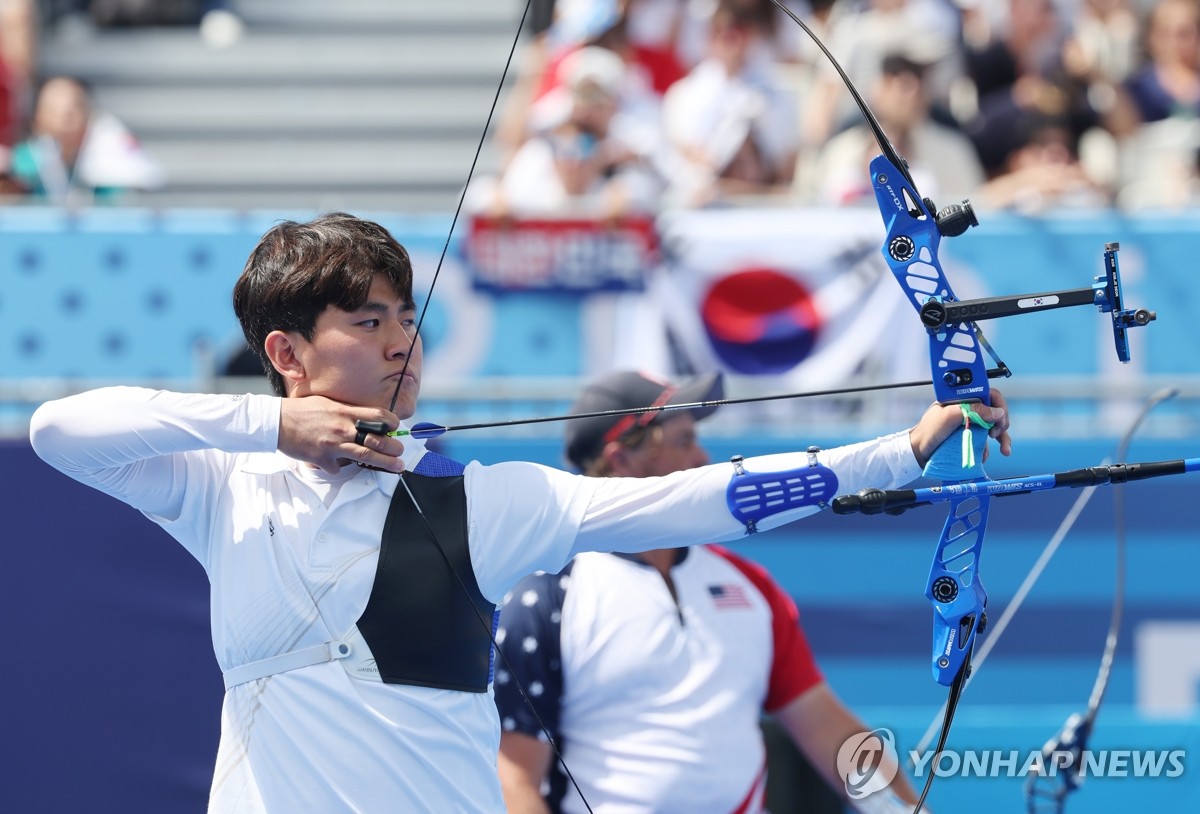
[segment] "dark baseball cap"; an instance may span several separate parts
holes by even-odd
[[[713,401],[724,398],[724,385],[721,372],[703,374],[680,384],[645,373],[632,371],[620,371],[608,374],[588,385],[568,411],[573,415],[646,407]],[[565,453],[567,460],[581,471],[586,469],[602,451],[607,443],[618,439],[630,430],[685,411],[653,411],[637,414],[610,416],[595,416],[567,421],[565,436]],[[717,409],[717,404],[686,410],[697,420],[708,416]]]

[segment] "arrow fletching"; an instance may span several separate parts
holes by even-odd
[[[408,436],[418,439],[429,439],[439,437],[447,432],[447,427],[429,422],[419,422],[410,429],[407,430],[401,429],[387,433],[394,437]]]

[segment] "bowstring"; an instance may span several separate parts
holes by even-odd
[[[458,221],[494,115],[524,27],[533,1],[526,0],[524,8],[499,81],[461,193],[425,300],[414,328],[410,345],[389,406],[389,411],[393,413],[426,315]],[[498,654],[545,736],[559,763],[590,814],[592,810],[554,740],[500,647],[492,630],[492,626],[471,603],[477,617],[488,634],[494,652]],[[401,474],[399,480],[444,560],[464,593],[470,595],[462,578],[454,568],[446,552],[418,501]]]
[[[458,221],[476,168],[511,65],[532,4],[532,0],[526,0],[525,5],[498,84],[462,190],[426,297],[413,332],[411,343],[388,410],[393,412],[401,389],[422,324],[426,315]]]

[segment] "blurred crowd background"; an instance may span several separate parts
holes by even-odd
[[[383,219],[416,254],[419,288],[428,286],[459,198],[467,215],[453,237],[442,303],[425,330],[446,387],[478,402],[482,377],[503,403],[514,391],[503,377],[538,376],[523,392],[552,393],[561,404],[584,377],[624,365],[677,375],[720,366],[750,391],[909,376],[908,362],[924,367],[919,328],[900,338],[910,321],[877,259],[879,222],[866,167],[879,148],[837,71],[800,27],[768,0],[532,0],[442,0],[437,3],[343,0],[0,0],[0,226],[10,309],[0,297],[0,393],[29,407],[28,378],[192,378],[211,372],[258,374],[227,314],[225,289],[257,233],[274,219],[342,209]],[[1200,183],[1200,0],[790,0],[786,5],[826,43],[906,160],[919,191],[942,207],[969,198],[986,224],[949,250],[980,275],[960,275],[962,296],[1077,287],[1096,274],[1104,242],[1125,240],[1128,291],[1186,308],[1190,296],[1178,281],[1195,246],[1193,216]],[[1023,344],[1022,384],[1054,388],[1051,398],[1140,396],[1161,384],[1152,376],[1195,371],[1183,350],[1181,321],[1167,314],[1134,343],[1139,379],[1115,374],[1103,326],[1079,349],[1046,319],[1005,338]],[[93,305],[109,285],[83,268],[125,275],[120,295],[149,317],[113,324]],[[64,332],[99,352],[87,360],[59,346]],[[219,276],[180,307],[181,293],[211,268]],[[491,123],[472,181],[463,187],[486,120]],[[819,413],[835,421],[862,415],[839,403]],[[43,302],[63,324],[32,319],[32,302]],[[174,242],[154,246],[140,236],[165,230]],[[503,319],[505,346],[487,336]],[[1072,212],[1087,226],[1062,226]],[[1052,375],[1061,362],[1078,376]]]
[[[0,182],[8,201],[139,202],[166,205],[327,207],[342,202],[404,212],[449,207],[481,120],[523,5],[516,1],[436,4],[241,0],[1,0],[0,13]],[[469,191],[475,210],[519,216],[570,210],[604,217],[679,207],[871,204],[862,167],[877,150],[840,78],[803,31],[767,0],[534,0],[483,166],[489,181]],[[909,163],[921,192],[939,201],[970,196],[978,207],[1033,213],[1064,207],[1184,208],[1197,200],[1200,96],[1200,7],[1195,0],[789,0],[788,4],[827,44]],[[405,148],[430,148],[414,166],[404,164]]]

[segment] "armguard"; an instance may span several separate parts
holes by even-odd
[[[824,508],[837,493],[838,483],[836,474],[817,460],[818,447],[808,447],[808,466],[781,472],[747,472],[743,466],[744,458],[739,455],[732,458],[734,474],[727,488],[727,505],[733,517],[746,525],[747,534],[757,533],[758,522],[765,518],[798,508],[813,506]]]

